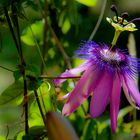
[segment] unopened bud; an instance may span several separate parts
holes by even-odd
[[[76,134],[74,130],[70,124],[62,115],[57,112],[48,112],[46,115],[46,124],[48,135],[49,140],[79,140],[79,139]]]

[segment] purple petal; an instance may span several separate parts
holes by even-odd
[[[67,70],[58,77],[70,77],[75,76],[80,73],[82,72],[87,68],[88,64],[86,61],[85,63],[84,63],[81,65],[75,68],[68,70]],[[53,81],[56,86],[64,82],[67,78],[65,79],[56,79]]]
[[[121,83],[121,78],[116,74],[113,84],[112,93],[110,97],[110,111],[111,123],[111,127],[114,134],[116,131],[117,119],[119,110],[120,102],[121,85],[122,81]]]
[[[99,84],[97,86],[93,92],[93,95],[91,100],[90,109],[90,113],[93,119],[94,118],[100,116],[105,109],[108,103],[110,94],[111,94],[112,88],[113,78],[108,72],[104,72],[104,74],[102,74],[102,77]]]
[[[75,111],[78,106],[80,106],[85,99],[88,98],[88,97],[96,86],[101,76],[100,77],[101,73],[99,70],[95,69],[95,67],[91,66],[90,68],[89,66],[87,70],[86,70],[81,78],[77,84],[74,90],[71,92],[68,100],[65,104],[62,111],[62,114],[66,115],[66,116]]]
[[[123,89],[126,97],[129,102],[134,108],[139,109],[134,102],[132,98],[129,93],[128,89],[125,83],[124,79],[123,78],[122,83]]]
[[[126,76],[128,75],[124,75],[124,81],[126,85],[127,91],[128,89],[128,92],[130,95],[138,105],[140,108],[140,95],[137,85],[135,83],[134,79],[131,79],[133,78]]]

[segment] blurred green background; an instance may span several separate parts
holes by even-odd
[[[15,82],[16,74],[1,67],[5,67],[13,71],[16,71],[20,62],[15,45],[12,38],[6,19],[4,15],[3,8],[5,5],[9,10],[9,16],[11,11],[10,6],[13,2],[17,4],[21,38],[24,57],[31,73],[40,76],[42,61],[40,54],[41,52],[45,61],[46,67],[47,75],[55,77],[70,67],[68,65],[65,61],[67,57],[63,53],[62,48],[69,58],[72,67],[78,66],[82,61],[74,57],[74,51],[78,48],[81,41],[88,40],[98,20],[105,0],[39,0],[6,0],[8,1],[0,0],[0,94],[2,94],[9,86]],[[109,109],[107,108],[106,112],[99,118],[93,120],[86,118],[81,107],[79,107],[77,111],[68,117],[69,122],[70,121],[81,140],[127,140],[125,139],[134,140],[140,140],[140,112],[134,110],[129,104],[123,94],[121,96],[121,108],[118,121],[117,134],[112,134],[110,127],[109,116]],[[92,40],[97,41],[95,42],[110,44],[112,41],[114,33],[114,29],[106,21],[106,17],[113,17],[114,13],[110,9],[110,5],[115,4],[118,8],[118,12],[121,17],[122,13],[127,11],[129,14],[128,21],[134,18],[140,17],[140,0],[107,0],[106,6],[101,24]],[[19,132],[23,133],[24,127],[23,129],[22,114],[23,112],[21,103],[9,104],[4,103],[7,105],[0,104],[0,134],[8,139],[21,139]],[[134,32],[130,40],[133,45],[132,49],[136,52],[137,57],[140,57],[140,30]],[[66,81],[60,89],[56,89],[58,97],[71,91],[74,86],[71,80]],[[126,49],[128,46],[128,40],[130,33],[124,31],[119,38],[117,45],[119,48]],[[58,101],[58,110],[61,110],[64,103],[63,101]],[[36,113],[36,108],[30,105],[30,110]],[[83,106],[88,110],[88,101],[86,101]],[[140,22],[137,22],[136,24],[139,30],[140,28]],[[34,120],[36,125],[41,120]],[[18,102],[17,100],[13,100],[13,102]],[[44,34],[46,33],[45,38],[44,40]],[[44,26],[47,22],[48,25]]]

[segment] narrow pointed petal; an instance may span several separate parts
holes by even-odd
[[[76,76],[78,74],[82,72],[87,68],[88,64],[86,61],[85,63],[84,63],[81,65],[75,68],[68,70],[67,70],[63,73],[60,75],[58,76],[61,77],[66,77],[66,79],[56,79],[53,81],[56,86],[64,82],[67,78],[68,77]]]
[[[112,84],[113,78],[108,72],[104,72],[102,75],[102,77],[99,84],[97,86],[93,92],[93,95],[91,100],[90,109],[90,113],[93,119],[94,118],[100,116],[104,111],[109,101],[109,97],[111,93],[112,89]]]
[[[81,78],[77,84],[75,88],[70,94],[68,99],[63,108],[62,113],[62,114],[67,116],[68,115],[76,110],[76,108],[80,106],[84,100],[88,98],[88,97],[96,86],[101,77],[101,75],[100,71],[91,66],[90,68],[89,66],[87,70],[86,70]]]
[[[124,80],[128,91],[130,95],[138,105],[140,108],[140,94],[137,86],[134,80],[135,79],[131,79],[133,78],[126,76],[128,75],[124,75]]]
[[[110,111],[111,123],[111,127],[114,134],[116,132],[117,120],[118,115],[119,111],[120,101],[121,85],[122,81],[121,83],[121,78],[116,74],[115,78],[114,79],[112,91],[112,93],[110,97]]]
[[[139,110],[140,108],[137,106],[136,105],[134,102],[134,101],[130,95],[128,89],[124,80],[123,78],[122,83],[122,85],[124,93],[127,99],[130,104],[131,105],[135,108]]]

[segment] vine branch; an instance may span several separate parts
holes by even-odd
[[[36,99],[39,109],[41,115],[44,123],[44,125],[46,125],[46,121],[45,118],[41,105],[38,94],[36,90],[34,90],[34,94],[36,98]]]
[[[69,57],[63,48],[63,47],[56,34],[51,26],[49,26],[49,28],[56,42],[58,48],[62,54],[64,58],[64,60],[67,65],[68,69],[69,69],[73,68],[71,66],[70,58]]]
[[[10,72],[14,72],[14,70],[12,70],[3,66],[0,66],[0,68],[4,69]]]
[[[25,134],[28,134],[29,132],[28,117],[28,102],[27,87],[27,82],[25,72],[25,65],[26,65],[24,60],[22,50],[20,37],[20,33],[18,19],[17,14],[16,12],[18,11],[13,11],[17,9],[13,9],[15,7],[12,7],[13,13],[12,14],[14,15],[11,15],[15,18],[12,20],[15,20],[16,28],[18,38],[18,42],[16,36],[14,32],[14,31],[10,18],[8,14],[8,11],[6,7],[4,7],[4,11],[8,24],[9,28],[13,38],[15,44],[18,52],[19,58],[20,56],[21,64],[21,70],[20,68],[23,77],[24,87],[24,105],[23,105],[25,112]],[[12,6],[14,6],[13,4]],[[14,26],[14,23],[13,24]]]
[[[20,53],[20,51],[18,43],[13,29],[10,18],[8,14],[8,11],[6,7],[4,7],[4,10],[5,16],[7,20],[8,25],[13,38],[15,44],[18,52],[19,55]],[[22,61],[22,60],[21,59],[21,61]]]
[[[105,12],[105,8],[107,3],[107,0],[104,0],[102,6],[100,15],[94,29],[93,30],[88,40],[88,41],[92,40],[96,33],[100,25],[103,18],[104,12]]]

